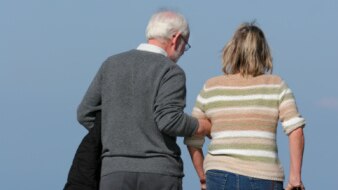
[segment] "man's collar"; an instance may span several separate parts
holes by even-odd
[[[167,57],[167,54],[165,50],[155,45],[144,43],[140,44],[137,48],[137,50],[146,51],[156,53],[161,54]]]

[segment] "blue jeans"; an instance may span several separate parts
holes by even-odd
[[[283,190],[283,182],[279,181],[265,180],[236,174],[224,171],[218,170],[208,170],[206,173],[206,180],[207,190]]]

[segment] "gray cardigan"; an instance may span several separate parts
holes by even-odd
[[[78,108],[78,121],[88,129],[94,126],[95,115],[95,111],[102,110],[102,143],[103,147],[102,154],[102,169],[101,176],[118,171],[155,173],[183,177],[183,165],[180,155],[180,149],[176,142],[176,136],[191,136],[198,129],[198,120],[184,113],[186,92],[184,71],[179,66],[163,55],[161,54],[138,50],[132,50],[108,58],[102,65],[88,89],[81,103]]]

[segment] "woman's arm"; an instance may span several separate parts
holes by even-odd
[[[203,152],[201,148],[196,148],[191,146],[187,146],[189,152],[194,166],[198,176],[200,180],[201,185],[201,189],[204,190],[206,189],[205,178],[206,180],[203,168],[203,164],[204,158]]]
[[[290,158],[290,169],[288,186],[286,190],[291,189],[293,188],[291,187],[296,187],[301,186],[303,190],[303,188],[304,188],[302,183],[301,174],[303,156],[304,148],[304,140],[303,127],[301,127],[289,133],[289,138]]]

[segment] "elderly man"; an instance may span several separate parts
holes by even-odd
[[[78,109],[78,121],[88,129],[94,127],[95,115],[98,110],[102,111],[102,127],[101,131],[102,151],[101,155],[102,159],[100,190],[122,189],[141,190],[145,189],[150,190],[177,190],[182,189],[183,163],[180,157],[181,151],[176,142],[176,136],[209,135],[211,124],[206,120],[198,120],[184,113],[186,93],[185,78],[185,73],[176,63],[183,53],[191,47],[188,43],[189,35],[189,27],[185,18],[181,14],[166,10],[155,13],[151,18],[146,29],[147,43],[141,44],[135,49],[109,57],[102,65],[88,89]]]

